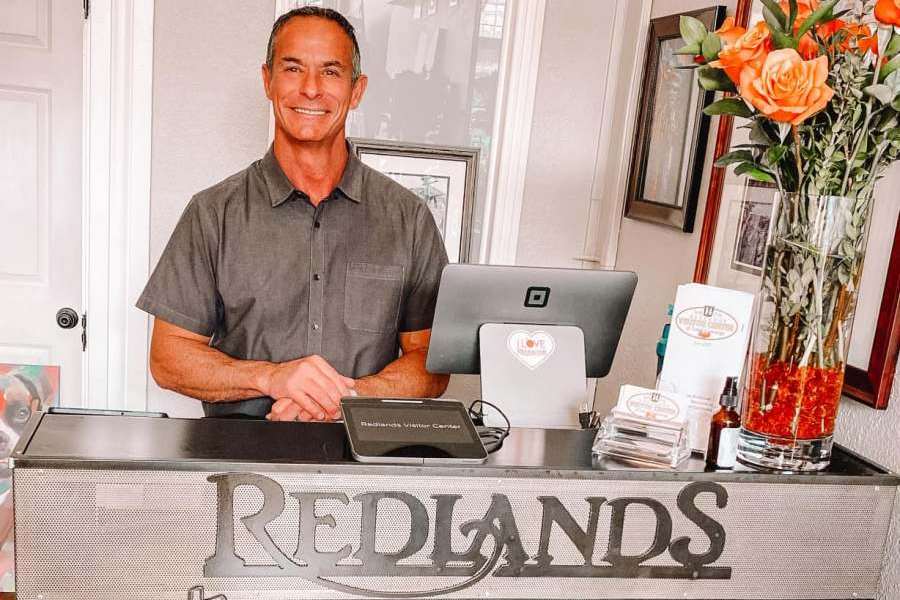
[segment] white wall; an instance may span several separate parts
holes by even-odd
[[[699,242],[718,119],[712,118],[710,125],[710,132],[693,233],[685,233],[670,227],[624,218],[621,223],[616,264],[617,269],[635,271],[638,275],[638,283],[630,311],[610,374],[597,382],[595,410],[606,412],[615,403],[620,385],[626,383],[648,387],[654,387],[656,362],[655,347],[666,319],[666,306],[673,301],[677,285],[691,281]],[[655,0],[652,5],[651,18],[722,4],[728,8],[729,14],[733,13],[735,1],[719,2],[708,0]],[[619,86],[621,95],[627,93],[628,81],[622,81]],[[627,70],[621,70],[621,77],[628,78],[632,74]],[[626,135],[629,142],[634,136],[630,130]]]
[[[578,268],[582,263],[574,258],[583,254],[598,142],[604,117],[602,113],[616,6],[616,1],[569,0],[548,2],[546,11],[522,210],[516,264],[522,265]]]
[[[265,153],[267,145],[268,111],[260,77],[260,65],[264,62],[266,45],[274,14],[274,0],[246,2],[239,0],[155,0],[150,262],[155,265],[182,211],[193,194],[244,168]],[[150,378],[147,409],[164,411],[179,416],[202,416],[199,403],[159,388]]]
[[[574,258],[583,254],[600,132],[605,120],[602,114],[616,3],[612,1],[580,0],[549,0],[545,15],[530,144],[520,225],[516,264],[521,265],[579,268],[583,264]],[[479,376],[453,376],[445,397],[469,401],[480,397]]]

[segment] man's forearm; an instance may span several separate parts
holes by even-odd
[[[266,395],[267,380],[274,364],[266,362],[235,359],[220,351],[197,341],[184,339],[178,342],[176,348],[168,348],[165,352],[175,356],[163,357],[151,352],[150,368],[154,378],[161,387],[208,402],[234,401],[258,397]]]
[[[430,398],[440,396],[446,389],[449,379],[449,375],[427,373],[425,369],[427,350],[414,350],[404,354],[396,360],[390,363],[379,373],[358,379],[355,389],[362,396],[405,397],[423,397]]]

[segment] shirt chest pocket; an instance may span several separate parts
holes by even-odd
[[[349,329],[378,333],[383,333],[395,330],[398,324],[403,282],[403,265],[380,265],[368,263],[350,262],[348,266],[345,289],[344,321]]]

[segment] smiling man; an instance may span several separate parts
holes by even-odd
[[[287,12],[274,23],[261,73],[267,98],[271,101],[275,119],[275,141],[265,157],[191,199],[136,306],[155,315],[150,357],[151,372],[160,386],[200,399],[208,416],[244,415],[279,420],[325,420],[340,417],[339,399],[348,394],[394,396],[439,396],[447,386],[447,376],[427,374],[424,367],[440,275],[448,257],[429,209],[412,193],[359,161],[344,139],[348,112],[360,105],[368,80],[361,72],[359,49],[352,24],[334,10],[308,7]]]

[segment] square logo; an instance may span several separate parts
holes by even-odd
[[[550,288],[546,287],[532,286],[527,289],[524,307],[537,308],[543,308],[547,306],[549,300]]]

